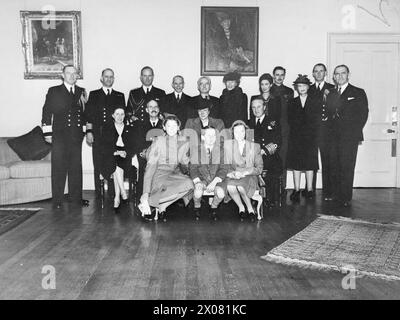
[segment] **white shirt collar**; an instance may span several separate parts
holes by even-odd
[[[105,94],[107,95],[108,94],[107,90],[110,90],[110,94],[111,94],[113,89],[111,88],[113,87],[108,88],[103,86],[102,88]]]
[[[156,126],[158,123],[158,119],[154,120],[149,119],[152,126],[154,122]]]
[[[322,89],[324,87],[325,83],[324,79],[321,83],[316,82],[315,85],[317,89],[320,88]]]
[[[183,92],[178,93],[174,91],[175,97],[176,99],[179,94],[180,99],[181,97],[182,99]]]
[[[150,92],[152,88],[152,85],[148,86],[148,87],[143,85],[142,88],[145,93],[147,93],[147,89],[149,89]]]
[[[303,108],[305,107],[306,100],[308,96],[304,96],[304,97],[299,95],[301,103]]]
[[[259,118],[260,119],[260,123],[262,123],[265,117],[265,115],[264,113],[261,117],[257,118],[255,118],[255,119],[256,125]]]
[[[69,93],[70,91],[71,86],[74,94],[75,94],[75,85],[71,85],[65,82],[64,83],[64,84],[67,89]]]
[[[347,87],[349,83],[348,82],[346,83],[345,84],[341,86],[341,93],[343,93]]]

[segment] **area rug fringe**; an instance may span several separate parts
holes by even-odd
[[[6,207],[4,208],[0,207],[0,212],[1,210],[10,211],[16,211],[18,210],[23,211],[27,210],[25,211],[35,211],[42,210],[42,208],[26,208],[10,207]]]
[[[400,223],[392,222],[377,222],[365,220],[349,218],[345,217],[338,216],[322,215],[316,215],[320,218],[327,220],[334,220],[352,222],[357,223],[361,223],[377,225],[384,226],[393,226],[400,227]]]
[[[344,266],[340,267],[340,266],[324,264],[310,261],[296,259],[280,256],[270,253],[266,255],[260,257],[267,261],[281,264],[291,266],[295,266],[300,267],[304,269],[308,269],[324,271],[337,271],[343,273],[348,273],[350,270],[349,266]],[[374,272],[362,271],[354,269],[356,277],[365,276],[387,280],[391,281],[400,280],[400,277],[396,276],[391,276],[383,274],[376,273]]]

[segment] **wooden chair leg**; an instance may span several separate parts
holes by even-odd
[[[263,198],[259,192],[256,192],[252,198],[253,200],[257,201],[257,209],[256,207],[257,213],[257,220],[259,220],[263,219]]]
[[[282,191],[283,180],[283,176],[281,175],[280,174],[279,181],[279,207],[282,207],[283,202],[283,198],[284,194]]]
[[[100,184],[101,200],[101,206],[102,210],[104,208],[105,196],[104,182],[104,178],[102,179],[100,179]]]

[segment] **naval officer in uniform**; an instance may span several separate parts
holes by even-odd
[[[85,89],[76,85],[78,76],[76,68],[72,65],[65,65],[62,71],[63,84],[49,88],[42,111],[42,128],[46,142],[52,144],[51,169],[52,192],[53,206],[58,209],[62,207],[66,179],[68,176],[68,183],[69,201],[75,205],[80,206],[87,206],[90,201],[82,199],[82,143],[84,135],[83,126],[85,123],[84,111],[86,99]]]

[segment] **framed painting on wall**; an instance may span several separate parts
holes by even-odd
[[[258,51],[259,7],[201,7],[201,75],[222,75],[232,71],[239,71],[242,75],[253,76],[258,76]]]
[[[74,65],[77,70],[79,79],[83,79],[82,68],[81,29],[81,13],[78,11],[58,11],[54,12],[28,11],[21,11],[20,14],[23,30],[23,35],[22,44],[25,61],[25,66],[24,79],[36,79],[40,78],[47,79],[55,79],[60,78],[63,66],[70,64]]]

